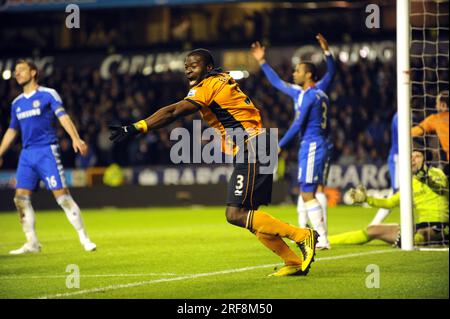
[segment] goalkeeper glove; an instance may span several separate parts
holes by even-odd
[[[365,202],[367,198],[366,190],[362,185],[358,185],[356,189],[354,188],[350,189],[349,193],[350,195],[351,200],[352,198],[353,203],[361,203]]]
[[[111,133],[109,137],[110,140],[116,143],[124,141],[129,139],[141,133],[146,133],[148,129],[145,121],[143,120],[133,124],[124,126],[116,125],[111,125],[109,126],[110,132]]]

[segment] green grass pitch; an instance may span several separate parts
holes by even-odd
[[[79,244],[77,236],[62,211],[37,212],[37,230],[43,249],[41,253],[11,257],[8,252],[21,246],[25,240],[15,212],[0,214],[0,298],[134,298],[157,299],[231,299],[242,298],[246,299],[361,298],[449,298],[449,252],[429,251],[417,251],[405,252],[378,241],[359,246],[334,246],[330,251],[319,251],[308,276],[275,278],[267,276],[281,260],[268,250],[248,231],[227,224],[223,207],[198,208],[179,208],[119,209],[84,210],[83,215],[90,237],[98,245],[98,251],[90,253],[85,252]],[[363,228],[375,214],[375,209],[341,206],[329,209],[329,229],[331,234]],[[271,206],[263,209],[274,216],[296,225],[296,212],[294,206]],[[80,273],[80,288],[67,288],[66,282],[75,283],[66,276],[74,274],[66,271],[68,265],[77,265]],[[368,288],[366,284],[374,276],[369,265],[376,265],[379,270],[379,288]],[[398,212],[393,212],[386,222],[396,222],[399,218]]]

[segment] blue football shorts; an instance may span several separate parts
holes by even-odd
[[[328,143],[324,140],[318,140],[314,141],[302,141],[299,152],[299,170],[298,179],[300,186],[300,192],[316,192],[318,185],[323,184],[325,163],[326,164],[328,156]]]
[[[18,189],[25,189],[33,191],[38,187],[40,179],[45,183],[47,189],[52,190],[56,190],[66,188],[66,184],[64,175],[64,171],[60,157],[60,150],[58,144],[52,144],[53,145],[27,147],[27,148],[22,150],[20,155],[16,177],[17,182],[16,187]]]

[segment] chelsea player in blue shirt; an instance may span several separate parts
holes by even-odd
[[[15,67],[15,77],[18,84],[22,87],[23,91],[12,103],[10,124],[0,144],[0,166],[2,157],[12,144],[20,131],[22,140],[22,149],[19,160],[16,176],[16,189],[14,200],[27,241],[21,248],[9,252],[15,255],[40,251],[41,247],[38,240],[35,229],[35,214],[31,202],[31,194],[38,186],[40,179],[44,182],[47,189],[51,190],[57,202],[65,212],[68,219],[78,233],[80,241],[86,251],[92,251],[96,249],[96,245],[90,241],[85,230],[80,210],[68,191],[65,182],[63,167],[60,158],[60,153],[54,124],[56,116],[71,138],[74,151],[84,156],[87,152],[87,146],[80,137],[75,126],[63,107],[61,98],[54,89],[39,86],[37,82],[38,70],[35,64],[28,60],[19,60]]]
[[[293,75],[295,84],[288,83],[280,79],[276,73],[265,60],[265,49],[258,41],[252,44],[251,52],[260,65],[263,71],[271,84],[284,93],[289,95],[293,99],[296,118],[291,127],[281,141],[279,145],[282,150],[296,135],[301,134],[301,144],[299,152],[299,179],[301,196],[299,196],[297,209],[298,213],[299,227],[305,227],[309,218],[313,228],[320,234],[316,249],[330,249],[327,233],[327,199],[323,190],[328,169],[332,145],[328,140],[328,98],[325,93],[331,82],[335,72],[334,60],[326,39],[319,33],[316,38],[324,52],[326,59],[327,71],[320,81],[316,81],[316,66],[309,62],[302,62],[296,65]]]
[[[388,157],[388,165],[390,176],[391,187],[394,193],[399,192],[398,159],[398,115],[396,111],[391,121],[391,146]],[[374,218],[369,225],[376,225],[381,224],[386,217],[391,213],[391,209],[385,208],[379,208]]]

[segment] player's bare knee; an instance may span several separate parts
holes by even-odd
[[[245,227],[245,223],[247,216],[248,211],[246,209],[232,206],[227,206],[226,211],[226,216],[228,223],[241,227]]]
[[[239,207],[227,206],[226,211],[226,218],[228,223],[235,225],[237,221],[238,217],[238,213]]]
[[[55,199],[59,198],[59,197],[64,195],[68,195],[70,194],[68,190],[69,189],[64,188],[63,189],[53,190],[53,192],[52,192],[55,198]]]

